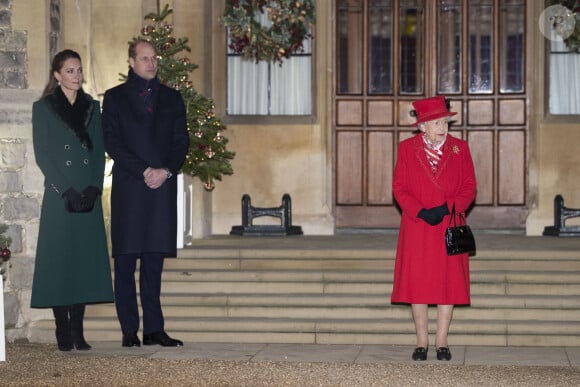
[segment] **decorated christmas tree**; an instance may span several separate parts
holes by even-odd
[[[184,51],[191,52],[187,38],[173,38],[173,26],[164,20],[173,12],[167,4],[162,11],[157,1],[157,12],[146,15],[144,19],[153,23],[142,28],[141,38],[150,41],[156,49],[158,57],[158,76],[161,82],[166,85],[180,91],[185,105],[187,117],[187,128],[190,135],[190,147],[182,168],[183,173],[197,177],[202,181],[207,191],[212,191],[215,186],[215,180],[221,180],[223,175],[232,175],[233,171],[230,161],[234,158],[235,153],[228,151],[226,147],[228,140],[223,134],[226,128],[215,114],[213,101],[199,93],[194,89],[189,77],[192,71],[198,67],[183,55]]]

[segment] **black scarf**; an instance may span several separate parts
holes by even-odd
[[[156,77],[150,80],[146,80],[137,75],[132,69],[129,69],[128,78],[128,83],[132,89],[136,91],[143,101],[146,109],[149,113],[153,113],[154,108],[157,98],[159,87],[159,79]]]
[[[47,104],[55,114],[75,135],[83,145],[92,150],[93,146],[89,135],[87,131],[87,127],[92,114],[93,108],[92,98],[83,92],[82,88],[78,90],[75,102],[71,105],[67,98],[61,89],[61,87],[57,87],[53,93],[45,97]]]

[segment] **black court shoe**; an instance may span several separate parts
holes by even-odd
[[[413,351],[412,358],[415,361],[423,361],[427,360],[428,347],[418,347]]]
[[[438,360],[442,360],[447,361],[451,360],[452,356],[450,351],[448,347],[440,347],[436,349],[437,359]]]

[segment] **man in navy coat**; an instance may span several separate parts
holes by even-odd
[[[177,222],[177,184],[175,174],[179,171],[189,147],[189,136],[186,126],[186,115],[183,101],[179,92],[160,83],[157,77],[157,57],[154,46],[145,40],[137,40],[129,44],[129,74],[126,82],[106,91],[103,102],[102,120],[106,151],[114,161],[111,200],[111,234],[115,273],[114,283],[116,310],[123,334],[122,346],[133,347],[142,345],[137,335],[139,328],[139,316],[134,275],[136,268],[136,260],[140,257],[140,297],[143,314],[143,345],[182,346],[182,342],[168,336],[164,328],[164,321],[160,301],[161,279],[164,257],[176,256]]]

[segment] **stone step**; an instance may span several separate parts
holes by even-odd
[[[327,282],[385,282],[393,279],[393,270],[341,270],[337,269],[317,270],[194,270],[187,270],[171,268],[165,268],[163,275],[163,282],[175,281],[208,282],[246,282],[250,281],[269,282],[279,281],[284,282],[294,281]],[[536,271],[521,269],[517,271],[471,269],[470,274],[472,282],[495,282],[524,283],[528,282],[537,283],[580,283],[580,271],[577,263],[576,271],[555,269]]]
[[[331,305],[327,306],[315,305],[302,306],[282,305],[253,306],[235,305],[222,306],[218,305],[187,305],[177,306],[164,303],[164,317],[170,318],[223,317],[223,318],[244,317],[269,318],[273,316],[280,318],[313,319],[322,320],[346,318],[351,319],[371,319],[410,318],[410,312],[408,307],[393,306],[389,304],[382,306],[349,306]],[[457,307],[454,311],[454,321],[475,319],[480,320],[492,320],[499,319],[507,321],[527,319],[537,321],[580,321],[580,310],[576,309],[550,308],[510,308],[476,307]],[[87,313],[87,317],[98,316],[115,316],[114,306],[100,306],[93,312]]]
[[[336,270],[393,270],[395,260],[386,258],[376,259],[353,258],[349,259],[307,259],[303,260],[283,259],[246,259],[242,260],[226,258],[208,259],[179,259],[165,259],[165,268],[169,270],[185,271],[208,270]],[[560,259],[548,260],[529,260],[507,261],[483,260],[470,260],[470,270],[502,270],[507,272],[523,270],[540,272],[553,270],[566,271],[578,271],[580,259],[566,260]]]
[[[390,304],[395,251],[394,246],[380,249],[349,248],[342,239],[334,239],[328,249],[310,249],[292,245],[295,239],[263,240],[242,239],[246,248],[235,247],[241,240],[224,238],[223,245],[232,244],[231,248],[216,247],[209,241],[199,241],[196,248],[179,250],[177,259],[166,259],[162,288],[162,300],[167,332],[185,342],[203,342],[369,344],[408,345],[416,340],[409,306]],[[479,248],[477,256],[470,258],[472,306],[455,308],[450,337],[450,345],[580,346],[580,249],[571,248],[570,241],[533,239],[520,250],[508,251]],[[120,341],[120,329],[113,303],[88,306],[85,321],[86,336],[89,341]],[[30,333],[31,340],[54,342],[54,322],[49,320],[35,322]],[[430,308],[430,331],[435,332],[436,308]],[[539,243],[549,243],[551,250],[537,250]]]
[[[358,294],[365,295],[372,294],[389,296],[393,285],[386,281],[382,283],[372,282],[346,282],[276,281],[233,281],[229,282],[213,281],[200,282],[180,281],[168,281],[163,283],[162,291],[165,295],[178,293],[207,294],[249,294],[253,293],[268,294],[313,294],[317,295],[328,294]],[[569,295],[580,294],[580,283],[540,283],[526,282],[522,283],[512,282],[472,282],[471,287],[472,294],[500,295],[505,294],[524,295],[528,294]]]
[[[251,254],[245,251],[223,250],[216,252],[211,250],[199,251],[195,254],[191,253],[184,253],[181,249],[177,258],[170,258],[165,260],[165,269],[172,270],[190,271],[199,270],[336,270],[375,270],[390,269],[394,267],[395,257],[394,252],[390,253],[371,251],[356,253],[313,251],[305,256],[297,257],[285,252],[278,251],[258,254]],[[497,257],[495,253],[482,253],[475,257],[470,257],[470,269],[475,270],[534,271],[555,270],[566,271],[579,269],[580,253],[571,254],[564,252],[549,258],[530,255],[521,256],[514,259],[505,256]]]
[[[253,270],[236,271],[216,270],[205,270],[187,271],[171,269],[165,269],[163,276],[163,283],[175,282],[210,283],[224,282],[239,283],[260,282],[258,283],[279,282],[289,283],[294,282],[337,283],[365,283],[392,284],[393,270],[373,270],[363,271],[333,270],[321,271],[305,270],[301,271],[281,270],[274,271],[270,270],[257,271]],[[520,284],[530,283],[537,284],[580,284],[580,271],[563,271],[555,270],[506,272],[501,270],[471,270],[470,276],[472,284],[485,283],[497,283]]]
[[[230,318],[226,320],[217,318],[194,318],[190,319],[167,319],[166,330],[173,336],[187,342],[293,343],[344,344],[378,344],[407,345],[415,340],[412,322],[409,318],[373,320],[341,320],[320,322],[309,319]],[[542,322],[517,320],[508,322],[500,320],[454,320],[450,337],[451,345],[536,346],[580,346],[580,330],[577,322]],[[88,319],[85,324],[85,335],[88,341],[120,341],[121,335],[117,319]],[[54,321],[45,320],[36,323],[32,340],[43,342],[54,342]],[[429,327],[430,332],[435,332],[436,326],[432,322]]]
[[[177,332],[198,331],[231,332],[235,331],[244,332],[290,332],[294,331],[309,332],[343,333],[348,332],[383,334],[396,333],[401,333],[405,334],[414,333],[414,328],[407,315],[400,318],[379,319],[358,319],[317,321],[313,319],[300,319],[239,317],[224,319],[204,317],[172,319],[166,329]],[[535,333],[567,335],[580,335],[580,327],[574,321],[566,322],[558,322],[550,321],[542,322],[523,320],[504,321],[491,319],[493,320],[459,320],[453,322],[454,331],[458,334],[504,334],[508,332],[512,334],[530,334]],[[114,331],[118,333],[119,325],[116,319],[106,318],[108,319],[93,319],[85,323],[85,331]],[[46,321],[42,324],[49,329],[54,329],[54,323]],[[433,320],[428,327],[430,331],[436,331],[436,324]]]
[[[390,304],[389,295],[367,295],[363,297],[357,294],[351,295],[296,295],[290,298],[287,294],[277,295],[251,294],[227,295],[205,294],[175,294],[162,296],[162,304],[174,307],[208,307],[219,308],[242,307],[267,307],[271,306],[299,308],[304,307],[325,307],[329,308],[350,307],[383,308],[395,308],[396,306]],[[563,296],[533,295],[477,295],[472,296],[470,309],[528,309],[551,310],[580,310],[580,298],[576,295]],[[89,317],[98,317],[114,315],[114,304],[97,304],[88,306],[86,314]]]

